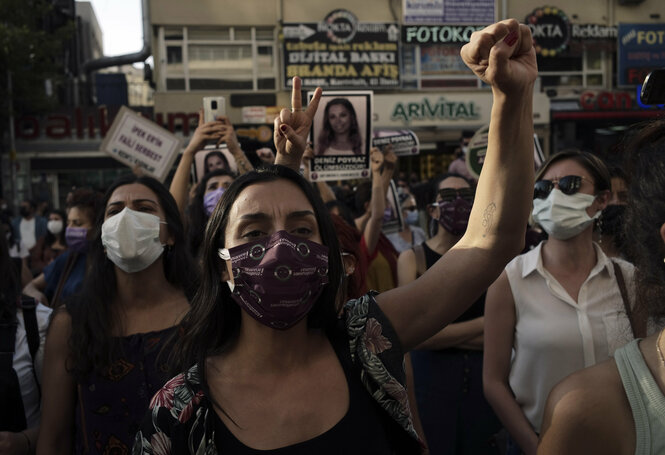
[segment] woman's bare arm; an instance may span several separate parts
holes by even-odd
[[[377,302],[394,325],[405,351],[415,347],[439,331],[471,305],[496,278],[511,259],[521,251],[524,242],[525,228],[532,201],[533,167],[533,139],[532,110],[533,88],[537,73],[536,58],[529,29],[515,20],[507,20],[492,25],[472,35],[471,41],[462,48],[461,54],[466,64],[484,81],[492,87],[493,99],[487,153],[480,178],[467,230],[461,240],[416,281],[376,296]]]
[[[23,294],[27,295],[34,298],[45,305],[49,304],[48,297],[43,293],[47,286],[44,274],[42,273],[30,281],[22,290]]]
[[[203,118],[203,110],[199,110],[199,123],[188,145],[184,151],[173,178],[169,190],[177,205],[182,219],[185,220],[185,210],[189,202],[189,192],[190,170],[196,153],[204,148],[206,141],[219,140],[223,131],[223,125],[220,121],[215,121],[204,123]]]
[[[50,325],[45,346],[42,388],[42,412],[40,430],[37,445],[37,455],[44,455],[71,454],[73,447],[72,437],[74,428],[76,397],[76,387],[75,380],[67,370],[67,362],[69,355],[68,343],[71,331],[71,318],[64,310],[60,310],[55,313]]]
[[[483,366],[483,385],[485,396],[504,426],[526,454],[531,455],[535,454],[538,438],[536,433],[517,402],[509,383],[509,376],[511,368],[511,356],[514,340],[516,317],[513,294],[505,271],[488,290],[485,307],[485,336]]]

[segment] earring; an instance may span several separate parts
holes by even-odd
[[[164,249],[165,251],[165,256],[164,258],[166,262],[170,262],[174,254],[174,246],[172,245],[166,245]]]

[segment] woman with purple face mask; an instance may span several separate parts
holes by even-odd
[[[413,368],[415,397],[426,438],[431,454],[491,453],[490,439],[500,428],[500,424],[483,395],[482,382],[484,293],[474,304],[441,331],[421,344],[409,354]],[[447,173],[431,181],[431,192],[435,194],[435,201],[427,207],[433,227],[432,237],[421,245],[404,251],[398,259],[398,277],[399,287],[414,281],[431,267],[461,239],[468,226],[475,191],[474,184],[459,174]]]
[[[475,33],[460,53],[465,61],[494,91],[487,155],[466,233],[427,273],[413,283],[380,294],[372,293],[346,303],[340,319],[335,310],[343,272],[341,251],[327,210],[309,183],[298,173],[308,133],[323,91],[316,89],[309,105],[303,110],[300,78],[293,78],[292,110],[283,109],[275,122],[276,166],[240,176],[223,195],[207,225],[202,251],[202,276],[189,314],[183,319],[183,337],[173,351],[180,372],[155,395],[134,444],[133,454],[253,453],[278,450],[282,453],[417,453],[421,447],[410,416],[403,372],[403,354],[437,333],[475,301],[515,254],[521,251],[531,198],[533,167],[532,92],[537,73],[535,53],[529,28],[510,19]]]
[[[219,169],[205,174],[197,186],[194,195],[186,209],[185,214],[186,237],[190,250],[191,255],[196,258],[198,255],[203,238],[206,224],[221,197],[233,182],[236,176],[229,171]]]
[[[65,239],[68,248],[44,269],[42,274],[35,278],[24,288],[23,292],[52,307],[56,307],[62,300],[80,289],[85,273],[89,234],[101,205],[101,195],[93,190],[85,188],[81,188],[74,191],[67,212],[67,225],[65,229]]]

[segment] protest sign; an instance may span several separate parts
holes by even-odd
[[[419,154],[419,140],[416,134],[410,130],[401,130],[397,131],[393,130],[377,130],[379,131],[374,131],[373,146],[382,150],[388,145],[392,145],[392,151],[398,156],[410,156]]]
[[[118,113],[109,131],[101,145],[100,150],[132,168],[137,166],[145,173],[163,182],[166,178],[181,148],[180,139],[155,123],[141,116],[130,109],[123,106]]]
[[[384,234],[388,234],[404,230],[404,223],[397,190],[394,180],[390,180],[390,185],[386,194],[386,209],[385,209],[382,227],[382,231]]]
[[[210,146],[206,147],[205,149],[197,152],[195,156],[194,169],[194,181],[197,182],[207,173],[219,169],[223,169],[236,174],[237,172],[237,164],[235,159],[225,144],[220,144],[220,147]]]
[[[311,161],[310,168],[311,172],[310,177],[312,181],[322,180],[338,180],[369,177],[369,154],[371,143],[372,119],[372,92],[367,91],[349,92],[334,92],[323,92],[319,106],[313,120],[310,136],[313,143],[314,155]],[[313,92],[308,92],[308,100],[313,96]]]
[[[489,125],[486,125],[478,129],[469,142],[468,147],[468,151],[466,155],[466,160],[467,168],[476,179],[478,179],[484,162],[488,144],[488,139]]]

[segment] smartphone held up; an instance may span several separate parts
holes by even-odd
[[[203,97],[204,118],[204,122],[209,122],[214,121],[217,117],[226,115],[225,106],[225,98],[222,96],[215,97]]]

